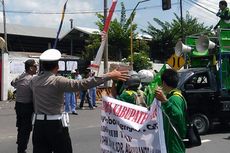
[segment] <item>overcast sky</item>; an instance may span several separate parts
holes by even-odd
[[[7,23],[43,27],[58,28],[60,21],[62,9],[64,4],[66,0],[5,0],[5,7],[6,13]],[[70,26],[70,19],[72,18],[74,22],[74,26],[78,26],[92,28],[98,28],[95,24],[97,19],[94,12],[99,12],[103,11],[104,4],[104,0],[68,0],[67,8],[65,17],[63,25],[63,30],[69,30]],[[172,0],[172,9],[166,11],[162,11],[161,4],[161,0],[150,0],[150,1],[142,3],[138,6],[136,16],[134,22],[138,25],[138,29],[146,29],[149,21],[154,25],[153,18],[158,18],[164,21],[171,21],[174,17],[173,13],[180,15],[180,9],[179,0]],[[183,0],[183,16],[188,11],[195,17],[199,18],[199,21],[204,22],[206,26],[214,25],[220,20],[215,15],[198,6],[193,4],[191,1],[195,2],[206,7],[210,10],[214,12],[218,12],[218,4],[219,0]],[[127,11],[126,14],[128,18],[133,9],[140,0],[118,0],[116,11],[113,16],[119,19],[120,15],[119,9],[120,11],[121,2],[124,2]],[[108,0],[108,8],[110,7],[112,0]],[[0,22],[2,22],[2,12],[0,15]],[[0,6],[0,10],[2,10],[2,6]],[[226,0],[229,2],[230,4],[230,0]]]

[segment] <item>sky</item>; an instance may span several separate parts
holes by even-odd
[[[31,26],[41,27],[58,28],[60,23],[62,9],[64,4],[66,0],[5,0],[6,20],[8,24],[17,24]],[[70,28],[70,19],[73,19],[73,25],[76,26],[91,28],[98,28],[94,23],[98,20],[94,12],[103,12],[104,6],[104,0],[68,0],[67,7],[62,30],[67,32]],[[148,22],[156,26],[156,23],[152,21],[154,17],[164,21],[170,22],[175,18],[174,13],[178,14],[180,17],[180,0],[171,0],[172,6],[171,10],[163,11],[161,5],[161,0],[151,0],[139,4],[136,10],[136,14],[135,18],[133,22],[137,24],[138,30],[142,29],[146,30],[148,26]],[[211,25],[215,25],[219,20],[215,13],[218,12],[218,4],[219,0],[182,0],[183,16],[188,11],[192,16],[197,17],[200,22],[204,22],[204,25],[210,26]],[[121,3],[123,1],[126,9],[126,15],[128,19],[129,15],[140,0],[118,0],[118,1],[113,18],[119,19],[120,15]],[[197,3],[205,7],[206,7],[214,13],[210,13],[210,12],[194,4],[193,2]],[[111,5],[112,0],[107,0],[107,5],[109,9]],[[0,13],[0,22],[2,22],[2,13]],[[0,10],[2,11],[2,6],[0,6]],[[230,0],[226,0],[230,4]]]

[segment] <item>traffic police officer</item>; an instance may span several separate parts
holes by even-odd
[[[36,74],[37,69],[37,65],[35,61],[36,60],[30,59],[25,62],[25,72],[24,72],[16,78],[12,80],[11,85],[16,88],[17,93],[15,106],[16,116],[16,124],[18,133],[17,134],[17,152],[20,153],[26,153],[27,146],[29,141],[30,134],[32,130],[32,120],[31,122],[33,111],[33,106],[32,93],[29,87],[29,84],[32,79],[34,74]]]
[[[43,68],[44,72],[37,76],[32,79],[30,86],[32,90],[33,94],[35,115],[34,116],[33,143],[33,153],[72,153],[72,148],[71,141],[68,130],[68,115],[63,113],[64,103],[64,92],[75,92],[81,90],[85,90],[95,86],[97,86],[111,79],[116,79],[125,81],[128,78],[127,71],[119,71],[115,70],[111,72],[106,73],[101,77],[96,78],[94,77],[86,79],[80,80],[74,80],[70,79],[60,76],[55,76],[58,72],[58,61],[61,57],[61,53],[55,49],[49,49],[41,54],[40,59],[41,64]]]

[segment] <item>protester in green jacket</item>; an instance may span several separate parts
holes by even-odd
[[[177,72],[171,69],[166,69],[163,73],[161,77],[162,81],[162,89],[160,88],[156,89],[155,94],[157,99],[161,102],[162,106],[163,116],[164,130],[165,136],[165,140],[167,151],[167,153],[185,153],[185,147],[183,142],[181,138],[184,138],[186,134],[186,102],[180,93],[180,91],[176,89],[178,82],[179,78],[178,77]],[[173,124],[176,130],[179,135],[180,136],[177,135],[175,131],[172,127]],[[169,121],[170,120],[172,124],[172,126]]]
[[[141,82],[141,81],[138,74],[134,71],[132,71],[129,73],[130,77],[127,81],[123,82],[123,84],[120,88],[119,90],[123,90],[118,93],[116,90],[116,93],[112,96],[115,97],[115,98],[125,102],[129,103],[146,107],[144,92],[139,89]],[[114,93],[114,89],[118,88],[116,87],[122,85],[116,84],[118,85],[112,85],[115,86],[111,89],[113,90],[112,93]]]
[[[215,15],[221,18],[220,19],[216,26],[215,25],[214,29],[217,29],[219,25],[220,29],[221,28],[229,29],[230,27],[230,12],[228,7],[227,6],[227,2],[225,0],[221,0],[219,3],[219,10],[217,14]]]

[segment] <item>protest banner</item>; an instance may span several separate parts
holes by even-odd
[[[166,153],[165,141],[164,138],[163,123],[162,114],[160,110],[157,106],[157,101],[155,100],[152,105],[150,111],[147,108],[131,104],[108,97],[103,97],[103,103],[101,113],[101,139],[100,143],[101,147],[101,153]]]

